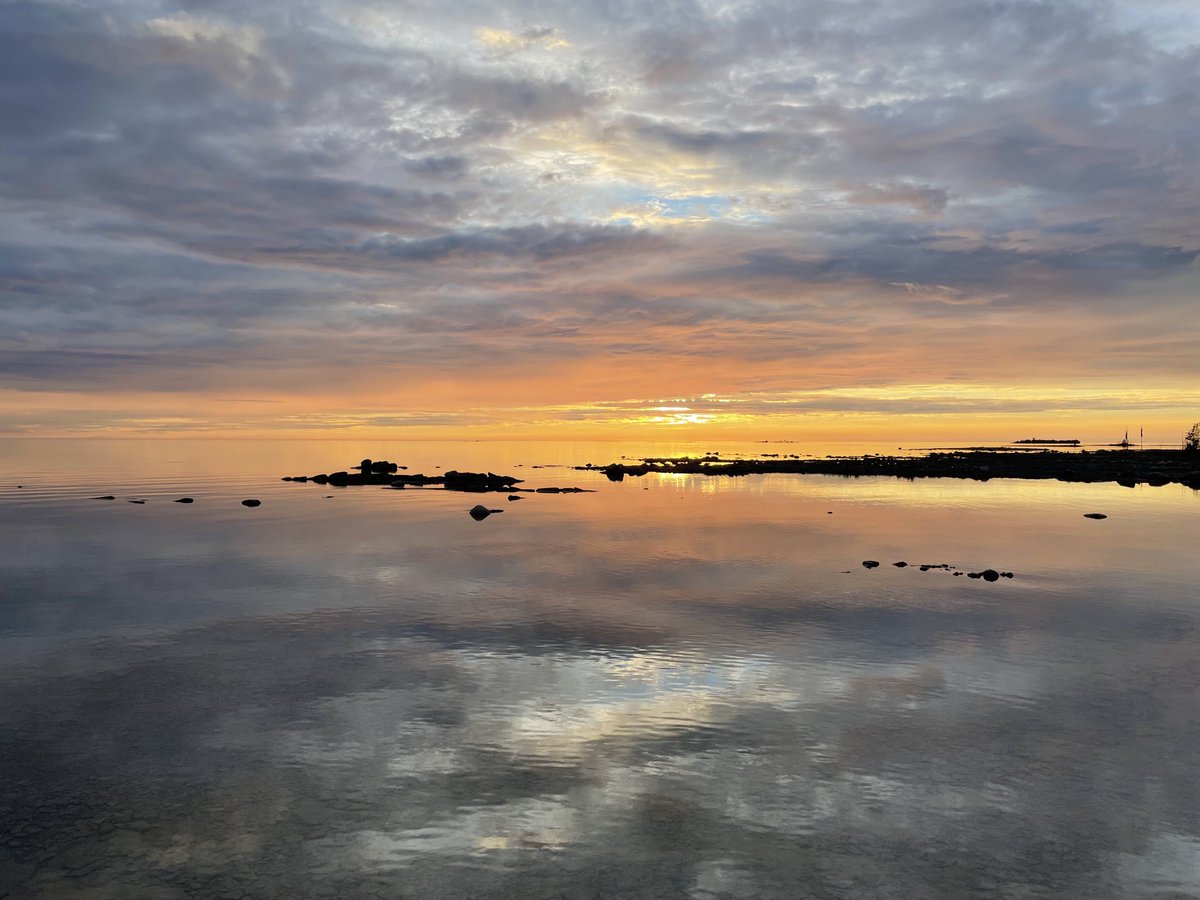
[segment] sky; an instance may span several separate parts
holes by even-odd
[[[1200,6],[1189,0],[901,0],[461,2],[8,0],[0,1],[0,434],[466,437],[872,438],[959,436],[1106,439],[1145,427],[1147,440],[1176,441],[1200,413]]]

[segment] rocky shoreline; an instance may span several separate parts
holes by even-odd
[[[985,481],[995,478],[1050,479],[1068,482],[1114,482],[1124,486],[1181,484],[1200,491],[1200,453],[1177,450],[1106,450],[1073,452],[1027,451],[973,451],[933,452],[924,456],[904,457],[875,455],[813,459],[782,458],[725,460],[715,456],[668,459],[644,459],[637,463],[614,463],[604,466],[587,465],[574,467],[579,470],[603,472],[612,482],[653,473],[735,476],[778,473],[859,476],[889,476],[908,479],[927,478],[964,478]]]

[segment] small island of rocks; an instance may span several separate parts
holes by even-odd
[[[534,489],[516,487],[524,481],[515,477],[491,473],[448,471],[441,475],[401,474],[401,470],[407,468],[386,460],[363,459],[360,464],[345,470],[324,474],[285,476],[281,480],[302,483],[308,482],[339,487],[362,485],[374,485],[400,489],[433,486],[446,490],[479,493],[489,492],[566,493],[579,493],[592,492],[587,489],[575,487],[545,487]]]

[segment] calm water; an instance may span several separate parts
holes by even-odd
[[[830,452],[799,446],[154,442],[7,440],[0,452],[0,898],[310,897],[720,898],[1200,897],[1200,495],[1186,489],[1026,482],[904,481],[779,475],[731,479],[653,476],[617,483],[555,466],[679,452]],[[505,512],[478,523],[466,516],[478,495],[286,484],[278,476],[342,469],[368,454],[420,470],[485,469],[526,477],[528,486],[596,487],[597,493],[485,499]],[[1013,571],[1015,578],[991,583],[915,568],[920,562]]]

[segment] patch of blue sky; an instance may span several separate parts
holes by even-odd
[[[659,216],[665,218],[696,219],[721,219],[729,217],[733,209],[733,201],[727,197],[712,195],[691,195],[676,197],[658,197],[650,198],[650,202],[657,207]]]

